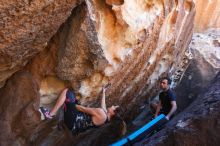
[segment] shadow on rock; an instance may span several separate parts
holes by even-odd
[[[38,124],[40,121],[40,113],[38,112],[39,104],[39,91],[38,93],[39,88],[36,82],[30,73],[22,71],[19,71],[10,78],[2,89],[0,89],[0,127],[1,131],[0,138],[0,146],[17,145],[29,145],[26,143],[33,130]]]
[[[42,146],[52,146],[50,145],[56,146],[60,146],[60,145],[64,146],[68,146],[72,145],[77,146],[86,146],[84,145],[93,146],[103,146],[108,145],[114,142],[120,138],[123,134],[125,131],[123,124],[123,122],[119,121],[114,121],[107,124],[98,128],[93,128],[86,131],[77,135],[72,135],[72,134],[64,125],[64,129],[58,130],[57,122],[58,121],[55,120],[51,121],[45,121],[40,124],[35,130],[32,136],[31,137],[31,145]]]
[[[135,145],[140,145],[153,146],[182,146],[180,145],[189,146],[208,146],[206,145],[219,146],[220,144],[220,118],[219,120],[220,114],[220,74],[219,72],[216,78],[215,78],[213,83],[209,86],[205,94],[200,94],[194,102],[182,112],[177,115],[174,119],[167,124],[165,128],[151,137],[143,140]]]

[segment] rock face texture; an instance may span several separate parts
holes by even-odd
[[[182,146],[182,145],[186,146],[199,145],[203,146],[208,145],[218,146],[220,143],[220,123],[219,119],[220,113],[220,85],[220,74],[218,74],[211,86],[206,91],[206,93],[202,94],[182,113],[181,113],[165,126],[168,126],[150,138],[136,144],[137,146],[141,145],[152,146]]]
[[[40,123],[40,113],[38,112],[40,95],[39,94],[39,88],[37,83],[31,75],[30,73],[24,72],[18,72],[10,78],[7,82],[5,86],[0,91],[0,105],[1,103],[0,110],[0,127],[1,131],[0,138],[0,144],[1,146],[12,145],[26,145],[26,142],[29,138],[32,133],[33,129]]]
[[[201,34],[202,33],[194,33],[191,44],[190,43],[190,48],[192,52],[194,58],[197,60],[202,62],[203,60],[203,63],[196,63],[200,66],[197,67],[200,68],[201,71],[205,79],[205,76],[208,76],[213,78],[213,76],[215,77],[220,68],[220,29],[211,29],[207,31]],[[209,65],[211,67],[208,67],[208,63]],[[207,64],[204,63],[207,62]],[[213,75],[210,74],[213,73]],[[206,80],[211,80],[209,79],[208,79]]]
[[[196,99],[199,94],[207,89],[207,87],[219,72],[220,70],[220,33],[219,29],[210,29],[202,33],[194,33],[193,36],[191,43],[189,47],[189,48],[191,59],[188,60],[188,67],[184,73],[183,74],[181,82],[177,85],[175,90],[178,98],[177,97],[177,101],[179,104],[178,109],[181,110],[188,106],[194,99]]]
[[[126,120],[136,115],[137,105],[151,96],[157,91],[157,81],[159,77],[167,75],[171,76],[175,84],[178,83],[185,68],[187,67],[188,63],[183,61],[188,59],[187,49],[192,37],[195,12],[195,4],[193,0],[172,0],[168,1],[158,0],[87,0],[83,1],[79,0],[66,0],[68,1],[56,0],[14,1],[10,0],[6,2],[2,0],[0,3],[0,16],[1,20],[0,25],[0,77],[1,91],[0,104],[8,103],[9,106],[3,105],[0,109],[0,127],[4,130],[6,134],[0,136],[1,145],[58,145],[65,141],[67,137],[64,132],[53,131],[54,123],[40,122],[40,116],[37,110],[40,104],[45,105],[51,104],[57,97],[62,89],[67,85],[71,85],[80,99],[82,105],[98,105],[101,90],[103,85],[111,82],[111,86],[107,91],[107,105],[118,104],[125,108],[126,113],[124,113]],[[85,140],[83,136],[90,136],[90,140],[87,144],[89,145],[95,142],[97,145],[110,143],[112,141],[96,141],[97,134],[101,132],[100,138],[105,134],[105,127],[100,131],[91,131],[75,138],[76,141],[66,140],[71,144],[76,145],[78,140]],[[114,141],[115,135],[120,135],[120,131],[114,131],[110,135]],[[49,134],[53,135],[48,139],[43,138]],[[23,72],[14,73],[20,69],[25,70]],[[9,114],[12,109],[16,110],[13,114]],[[12,102],[15,96],[17,102]],[[96,137],[92,137],[94,133]],[[120,127],[115,128],[120,130]]]
[[[0,16],[1,20],[0,25],[0,82],[3,86],[5,80],[18,70],[24,67],[29,61],[32,58],[46,47],[49,40],[56,32],[62,23],[64,23],[67,17],[71,14],[71,10],[76,6],[79,1],[75,0],[71,0],[65,1],[60,0],[50,1],[46,0],[28,1],[24,1],[20,0],[16,1],[10,0],[6,2],[2,0],[0,2]]]
[[[130,1],[103,1],[99,0],[93,1],[88,0],[82,3],[72,11],[72,13],[66,22],[62,25],[43,51],[30,62],[26,68],[29,71],[35,76],[40,85],[41,96],[46,95],[49,99],[50,93],[52,98],[50,101],[53,101],[55,96],[59,93],[61,88],[65,83],[57,89],[47,91],[47,88],[43,89],[47,80],[50,79],[68,81],[80,96],[82,105],[92,105],[96,104],[100,95],[101,87],[109,81],[112,85],[107,92],[108,100],[108,105],[115,104],[126,105],[127,109],[138,103],[145,99],[142,97],[148,97],[155,93],[158,77],[169,74],[177,83],[179,79],[178,72],[187,67],[182,62],[183,58],[188,58],[185,54],[192,35],[194,15],[195,15],[195,5],[193,1]]]
[[[62,145],[64,146],[68,146],[72,145],[77,146],[82,146],[86,145],[91,146],[103,146],[108,145],[114,142],[120,137],[122,136],[124,130],[123,127],[123,123],[120,121],[115,121],[107,124],[101,127],[97,128],[90,129],[85,132],[81,133],[78,135],[72,136],[72,134],[67,129],[61,130],[61,131],[57,129],[55,121],[41,123],[38,127],[36,127],[34,132],[33,133],[30,137],[29,142],[30,145],[41,145],[58,146]]]
[[[189,44],[190,38],[184,36],[191,36],[193,25],[190,21],[194,18],[194,2],[172,1],[169,2],[155,1],[145,3],[144,1],[133,2],[125,1],[120,5],[113,5],[107,4],[103,1],[86,1],[90,18],[94,21],[97,32],[98,39],[103,51],[103,55],[108,62],[108,64],[102,72],[101,74],[107,77],[112,86],[108,92],[108,96],[111,97],[110,103],[116,102],[120,104],[133,100],[134,103],[137,97],[145,96],[154,86],[159,76],[166,74],[170,67],[174,69],[172,71],[173,75],[177,68],[182,68],[172,60],[173,56],[179,58],[176,62],[180,61],[183,56],[188,44]],[[80,82],[80,87],[79,91],[84,99],[90,97],[89,99],[85,100],[84,104],[87,104],[97,96],[100,90],[100,86],[105,82],[101,75],[94,80],[94,74],[91,75]],[[96,86],[91,86],[95,84]]]
[[[197,0],[195,1],[196,5],[196,9],[195,26],[195,31],[198,32],[202,32],[209,28],[219,28],[220,26],[220,7],[219,9],[220,1],[218,0],[206,0],[200,1],[202,0]]]
[[[112,83],[112,87],[108,90],[108,94],[111,98],[110,104],[116,102],[120,104],[126,104],[127,112],[142,97],[146,96],[149,92],[153,93],[153,90],[158,79],[161,75],[167,74],[171,68],[170,74],[174,75],[177,70],[184,68],[180,63],[185,56],[185,52],[190,41],[190,37],[192,33],[193,24],[189,20],[193,20],[195,12],[193,1],[169,1],[164,2],[160,1],[150,1],[146,3],[143,1],[124,1],[123,5],[117,6],[114,5],[110,6],[95,0],[91,5],[95,11],[96,24],[98,22],[98,39],[103,49],[104,55],[109,64],[104,71],[105,75],[110,77],[110,83]],[[82,85],[81,89],[87,86]]]

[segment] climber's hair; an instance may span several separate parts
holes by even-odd
[[[118,122],[122,125],[120,126],[121,128],[122,134],[125,134],[126,130],[126,124],[123,118],[124,111],[122,107],[120,106],[118,107],[114,110],[115,115],[113,116],[111,121],[114,122]]]

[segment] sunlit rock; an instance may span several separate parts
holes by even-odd
[[[172,79],[172,87],[177,86],[178,96],[182,105],[177,106],[182,109],[195,99],[198,95],[211,81],[219,71],[220,66],[220,36],[218,30],[211,30],[203,34],[196,33],[193,38],[189,49],[188,47],[193,34],[195,10],[197,10],[195,22],[195,31],[202,32],[210,27],[219,28],[219,1],[215,0],[211,1],[175,0],[166,1],[160,0],[92,0],[78,1],[74,0],[62,1],[8,1],[0,4],[1,8],[0,15],[2,19],[0,23],[0,83],[0,105],[0,127],[3,133],[0,137],[0,145],[59,145],[84,144],[89,145],[94,143],[98,145],[111,143],[121,136],[120,124],[107,125],[98,129],[92,129],[73,138],[63,131],[57,131],[57,121],[45,122],[40,121],[39,106],[51,107],[65,87],[72,85],[81,104],[88,106],[100,106],[101,88],[108,83],[112,84],[107,90],[107,105],[114,104],[119,104],[125,109],[124,118],[128,121],[136,116],[140,103],[153,96],[158,90],[157,84],[160,77],[169,75]],[[204,110],[195,106],[195,113],[211,117],[210,123],[200,125],[193,120],[178,119],[174,125],[175,129],[182,130],[195,126],[214,127],[219,111],[214,105],[220,103],[214,97],[217,91],[211,88],[213,92],[213,97],[205,96],[204,102],[197,101],[204,105]],[[178,140],[181,142],[183,135],[180,131]],[[202,140],[205,134],[201,133],[198,137]],[[182,81],[186,81],[182,89],[178,84],[182,85]],[[214,137],[215,143],[219,138],[209,133]],[[21,69],[28,71],[14,73]],[[200,123],[207,123],[202,118]],[[194,145],[202,145],[196,141]],[[107,133],[110,138],[105,140]],[[115,130],[109,127],[116,126]]]
[[[73,11],[70,17],[60,30],[60,34],[63,38],[60,39],[60,44],[58,52],[58,63],[56,69],[56,73],[60,79],[69,81],[73,83],[73,87],[77,90],[83,79],[89,78],[98,72],[102,72],[107,63],[104,57],[103,58],[103,53],[100,45],[97,38],[97,34],[95,28],[93,20],[89,16],[88,10],[84,2]]]
[[[109,81],[112,85],[108,91],[108,95],[111,99],[111,103],[116,102],[122,104],[126,103],[126,107],[128,107],[146,95],[150,96],[149,92],[154,93],[155,86],[159,77],[168,74],[174,78],[177,83],[180,77],[175,76],[177,70],[183,70],[188,66],[179,66],[185,56],[188,46],[190,42],[193,30],[193,23],[190,23],[194,20],[195,10],[195,5],[193,1],[174,1],[170,2],[156,1],[145,1],[141,0],[137,1],[124,1],[124,3],[119,5],[113,5],[110,7],[102,1],[96,1],[86,1],[89,11],[90,17],[94,20],[97,32],[98,40],[103,50],[104,56],[109,63],[104,70],[104,74],[109,78]],[[125,101],[131,101],[128,103]]]
[[[40,92],[39,90],[41,98],[40,99],[41,106],[44,106],[52,103],[55,102],[61,92],[65,87],[65,86],[64,82],[56,78],[51,76],[51,77],[49,76],[45,78],[43,78],[45,79],[41,81],[40,88]]]
[[[4,82],[4,81],[14,73],[24,67],[30,60],[32,58],[46,47],[50,39],[56,32],[62,23],[64,23],[67,18],[71,14],[71,10],[80,2],[77,0],[61,1],[63,0],[53,1],[44,0],[26,1],[4,1],[0,0],[0,16],[1,20],[0,25],[0,83],[2,87]]]
[[[219,15],[220,13],[220,9],[219,4],[220,6],[220,1],[218,0],[202,0],[204,1],[199,0],[195,0],[196,5],[196,9],[195,26],[195,31],[198,32],[202,32],[208,29],[209,28],[219,28],[220,26],[220,19]]]
[[[122,5],[124,2],[124,0],[106,0],[106,3],[110,5]]]
[[[125,1],[119,4],[111,6],[100,0],[92,1],[87,0],[72,11],[71,15],[48,44],[44,52],[40,53],[39,57],[34,58],[27,68],[37,77],[40,82],[47,76],[57,76],[62,80],[68,81],[72,86],[77,94],[80,94],[82,103],[86,105],[96,104],[101,93],[102,86],[108,82],[111,83],[111,87],[107,90],[108,104],[126,104],[126,109],[145,99],[144,97],[150,96],[155,93],[157,81],[162,75],[168,75],[172,77],[174,82],[178,82],[181,78],[177,70],[184,70],[187,66],[183,63],[181,63],[184,58],[187,58],[186,52],[193,32],[193,23],[195,12],[193,1],[174,1],[170,2],[156,1]],[[38,61],[41,58],[45,63]],[[40,72],[35,69],[40,67]],[[52,98],[56,94],[51,94]],[[128,103],[127,101],[133,101]]]
[[[79,91],[79,93],[83,96],[88,98],[83,98],[84,101],[81,101],[82,103],[90,101],[95,101],[97,99],[97,95],[99,95],[99,94],[102,90],[102,86],[106,85],[108,82],[108,78],[104,76],[102,75],[104,74],[98,73],[94,73],[92,77],[82,81],[81,84]]]
[[[60,12],[51,12],[51,14],[58,13],[60,17],[51,16],[51,21],[55,19],[60,21],[52,24],[56,26],[49,27],[46,22],[38,25],[47,26],[44,30],[46,40],[39,36],[40,41],[38,41],[39,49],[33,54],[26,53],[30,58],[21,57],[21,59],[29,63],[27,69],[35,76],[39,84],[48,76],[56,76],[62,80],[65,80],[70,82],[76,93],[80,93],[83,101],[91,103],[93,98],[100,96],[101,86],[108,81],[113,85],[108,91],[108,95],[112,102],[118,101],[122,104],[124,100],[137,100],[132,97],[142,97],[147,95],[155,86],[156,82],[160,76],[168,74],[171,76],[175,74],[177,69],[178,71],[186,66],[179,66],[179,64],[185,56],[185,52],[190,41],[192,33],[195,10],[194,1],[144,1],[146,0],[130,1],[126,0],[122,1],[115,1],[87,0],[71,12],[73,14],[67,13],[71,10],[66,8],[65,15],[70,17],[59,29],[52,39],[48,42],[49,39],[57,29],[66,19]],[[91,81],[97,72],[101,74],[105,81]],[[41,50],[39,57],[35,57],[30,63],[28,60]],[[74,1],[64,6],[73,7],[78,3]],[[50,11],[51,1],[46,8]],[[42,21],[47,18],[45,13],[42,17]],[[21,42],[19,46],[24,45],[29,46]],[[30,30],[26,28],[27,32],[24,32],[25,35]],[[94,88],[92,84],[95,84],[98,88]],[[29,44],[34,44],[32,39]],[[33,48],[26,51],[32,52]],[[8,78],[11,73],[6,73]],[[42,2],[40,6],[47,4]],[[53,28],[53,32],[48,30]],[[177,75],[174,80],[178,80]],[[36,35],[35,31],[31,33]],[[14,70],[18,65],[12,68]],[[38,15],[40,19],[42,15]],[[31,46],[22,48],[29,48]],[[15,53],[15,51],[10,52]]]
[[[194,33],[191,44],[190,43],[190,48],[192,52],[194,58],[199,61],[203,62],[205,63],[198,63],[199,67],[198,67],[202,73],[204,77],[209,77],[209,76],[208,72],[212,70],[206,68],[207,66],[205,62],[207,62],[208,65],[213,68],[213,75],[211,76],[215,77],[217,73],[220,69],[220,29],[211,29],[203,33]]]

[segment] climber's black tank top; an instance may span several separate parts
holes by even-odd
[[[85,113],[78,111],[75,106],[75,103],[65,103],[66,105],[66,110],[64,112],[64,121],[67,127],[71,130],[73,134],[79,134],[77,133],[82,132],[89,128],[94,127],[96,127],[97,126],[93,123],[92,118],[91,116]]]

